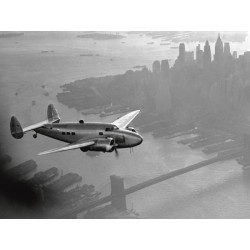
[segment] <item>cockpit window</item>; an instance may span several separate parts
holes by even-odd
[[[109,131],[118,130],[118,127],[116,126],[111,126],[113,127],[109,127],[105,128],[105,131]]]

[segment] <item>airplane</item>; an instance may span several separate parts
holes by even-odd
[[[81,120],[78,122],[74,122],[60,123],[60,117],[53,104],[49,104],[47,110],[47,118],[46,120],[27,127],[23,128],[18,120],[15,116],[12,116],[10,122],[10,127],[11,135],[16,139],[20,139],[28,132],[33,130],[36,133],[32,136],[37,139],[37,133],[54,139],[68,143],[67,145],[42,152],[37,155],[42,155],[60,152],[69,150],[78,149],[84,152],[90,151],[111,152],[115,152],[116,156],[118,156],[118,148],[132,148],[142,143],[143,137],[132,127],[128,126],[131,122],[140,112],[140,110],[133,111],[119,118],[112,123],[94,122],[85,122]]]

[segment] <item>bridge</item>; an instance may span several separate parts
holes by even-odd
[[[107,203],[111,203],[116,209],[120,211],[124,211],[127,209],[126,204],[126,195],[128,195],[143,189],[161,182],[181,175],[201,168],[215,163],[217,162],[224,161],[237,158],[246,155],[249,149],[243,148],[236,150],[230,150],[223,153],[217,155],[217,156],[207,160],[176,170],[170,172],[154,178],[148,180],[125,189],[124,186],[123,178],[114,175],[110,176],[111,186],[111,194],[94,201],[87,204],[81,205],[69,211],[65,211],[62,213],[57,215],[57,218],[76,218],[77,214],[78,214],[96,207]]]

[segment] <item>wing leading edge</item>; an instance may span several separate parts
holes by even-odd
[[[140,112],[140,110],[135,110],[137,111],[133,111],[129,113],[114,121],[112,124],[116,125],[118,128],[123,129],[127,127],[130,123]]]
[[[96,143],[94,142],[96,141],[91,140],[93,141],[79,141],[69,144],[65,146],[56,148],[42,152],[37,155],[42,155],[54,153],[70,150],[71,150],[84,147],[90,146]]]

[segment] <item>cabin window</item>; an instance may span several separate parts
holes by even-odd
[[[65,135],[65,132],[62,132],[62,135]]]
[[[83,120],[79,120],[79,123],[82,124],[85,122]]]
[[[72,132],[72,135],[75,135],[75,132]]]
[[[70,135],[70,132],[67,132],[67,135]]]
[[[103,132],[99,132],[99,135],[103,135]]]
[[[111,131],[111,129],[110,128],[106,128],[105,131]]]

